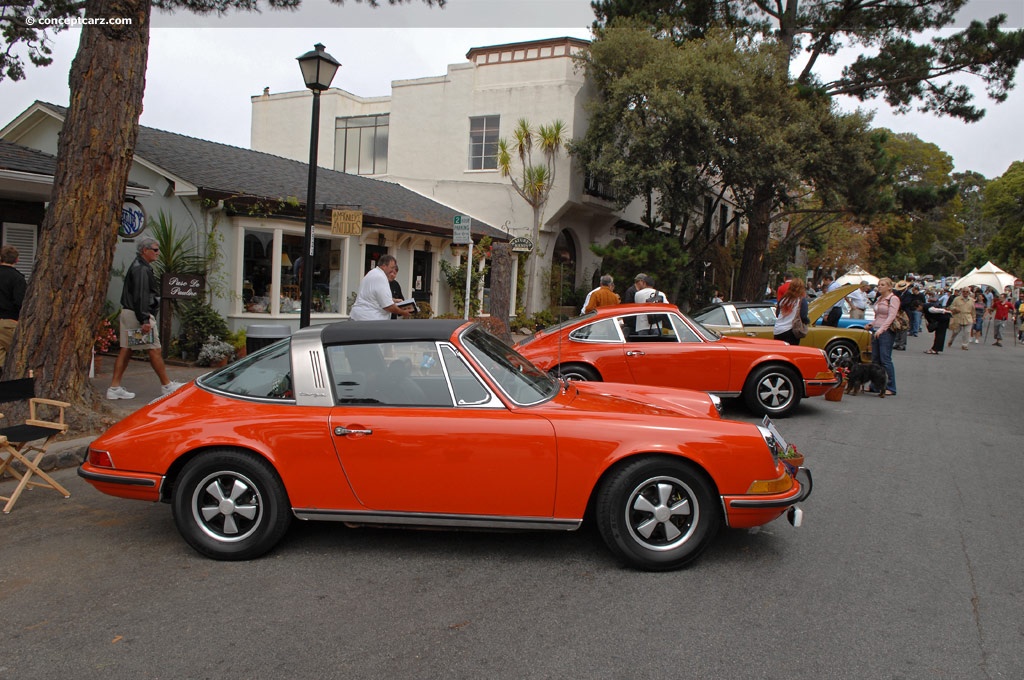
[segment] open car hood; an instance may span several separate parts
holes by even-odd
[[[809,303],[808,310],[808,316],[812,324],[821,316],[824,314],[841,299],[859,287],[859,284],[846,284],[833,291],[823,294]]]

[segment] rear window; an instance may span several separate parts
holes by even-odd
[[[198,385],[233,395],[251,398],[277,400],[293,400],[294,396],[291,378],[290,351],[291,339],[285,339],[231,364],[217,372],[204,376],[197,380]]]

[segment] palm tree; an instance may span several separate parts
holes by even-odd
[[[549,125],[542,125],[535,131],[527,119],[519,119],[513,132],[513,142],[503,138],[498,141],[497,165],[503,177],[510,177],[514,190],[533,208],[533,222],[531,228],[531,237],[536,249],[539,245],[539,234],[545,207],[555,180],[557,157],[564,144],[565,123],[557,119]],[[530,258],[525,301],[527,312],[532,310],[537,256],[532,252],[526,257]],[[514,157],[518,157],[520,173],[518,179],[513,175],[512,162]],[[533,153],[535,146],[543,156],[543,162],[533,163]]]

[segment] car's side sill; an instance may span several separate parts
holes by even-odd
[[[583,520],[578,519],[569,519],[448,514],[385,512],[311,509],[293,508],[294,515],[301,520],[335,521],[355,524],[425,526],[460,528],[572,531],[578,529]]]

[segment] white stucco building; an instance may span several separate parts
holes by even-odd
[[[562,120],[566,139],[582,137],[587,127],[586,101],[592,96],[590,87],[573,57],[589,43],[568,37],[478,48],[468,51],[466,63],[450,65],[444,75],[392,82],[391,97],[363,98],[335,87],[322,93],[318,159],[321,164],[340,171],[386,179],[471,214],[515,236],[531,236],[532,208],[498,172],[493,156],[500,138],[508,138],[520,118],[536,126]],[[563,151],[557,165],[555,183],[544,213],[539,247],[541,280],[548,278],[552,261],[570,263],[578,286],[589,286],[601,263],[588,246],[612,240],[616,225],[624,221],[640,224],[639,207],[615,212],[613,203],[586,189],[585,178],[577,163]],[[310,92],[265,93],[252,98],[251,148],[299,160],[308,159]],[[536,285],[532,309],[546,308],[547,279]],[[344,79],[344,67],[335,79]]]

